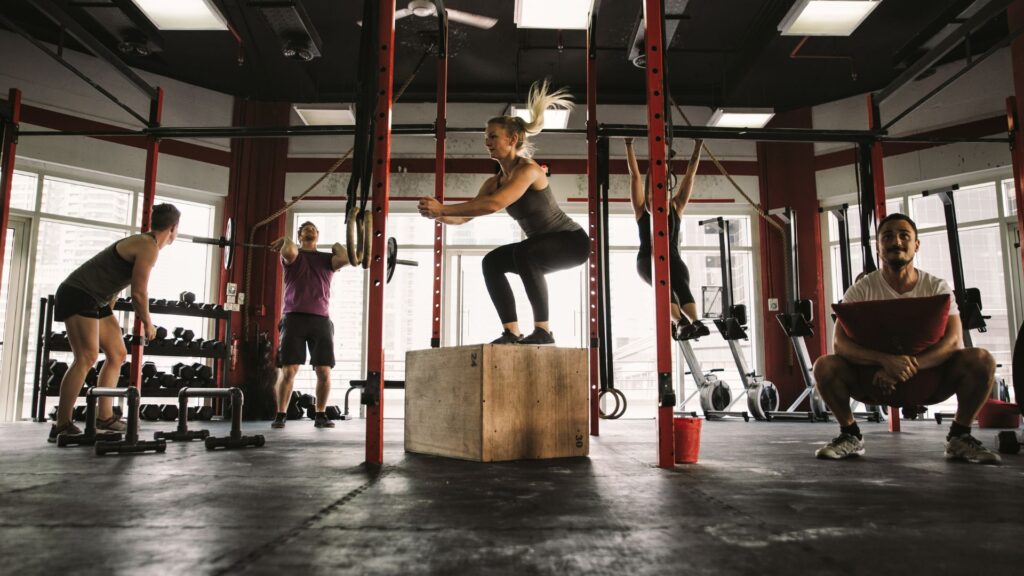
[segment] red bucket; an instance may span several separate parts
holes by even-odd
[[[702,422],[702,418],[679,417],[675,417],[674,424],[675,463],[696,463],[698,460],[700,444],[700,437]]]

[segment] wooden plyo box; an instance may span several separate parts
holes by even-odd
[[[536,346],[477,344],[468,346],[409,351],[406,356],[405,420],[405,447],[407,451],[483,462],[585,456],[589,450],[589,430],[588,357],[585,349]]]

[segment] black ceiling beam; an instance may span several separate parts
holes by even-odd
[[[151,100],[157,99],[157,89],[148,83],[82,26],[51,0],[28,0],[35,8],[57,24],[65,28],[67,32],[96,56],[105,61],[113,67],[127,80]]]
[[[959,70],[930,91],[917,101],[895,116],[881,128],[886,131],[892,126],[908,115],[982,62],[986,60],[997,51],[1004,47],[1008,46],[1012,41],[1024,32],[1024,27],[1020,27],[1008,35],[1001,41],[994,44],[984,53],[980,56],[971,60]]]
[[[990,0],[987,4],[965,22],[957,29],[915,62],[884,88],[874,93],[874,100],[879,105],[911,81],[930,68],[955,47],[970,37],[971,33],[996,16],[1005,12],[1007,6],[1014,0]]]
[[[36,39],[32,35],[0,13],[0,24],[20,35],[32,44],[80,78],[121,108],[145,125],[149,125],[148,119],[136,112],[126,104],[122,102],[114,95],[77,68],[71,63],[55,52],[50,47]]]
[[[893,64],[897,67],[907,66],[911,65],[915,53],[920,50],[922,46],[930,40],[946,26],[956,23],[955,19],[977,0],[955,0],[949,5],[923,29],[919,32],[899,50],[895,54],[893,58]]]
[[[733,103],[738,90],[738,86],[753,67],[756,60],[762,56],[767,47],[778,35],[777,26],[793,4],[793,0],[766,0],[762,5],[759,16],[755,21],[755,29],[741,35],[744,42],[737,55],[729,64],[721,80],[721,91],[723,95],[723,103]]]
[[[351,136],[355,134],[355,126],[329,126],[243,127],[161,127],[129,130],[71,131],[22,131],[21,136],[146,137],[169,138],[256,138],[322,136]],[[690,138],[791,142],[849,142],[874,141],[884,134],[874,131],[852,130],[826,130],[771,128],[752,129],[707,127],[694,126],[690,127],[674,126],[673,137]],[[599,135],[609,137],[647,137],[647,127],[643,125],[628,125],[602,124],[599,128]],[[434,124],[393,125],[392,133],[396,135],[421,136],[435,136]],[[449,127],[447,133],[482,133],[482,128],[462,127]],[[586,134],[585,129],[563,129],[559,130],[545,130],[544,134]]]

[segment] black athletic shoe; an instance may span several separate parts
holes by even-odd
[[[74,423],[69,423],[69,424],[59,429],[57,428],[56,424],[52,425],[47,441],[51,443],[56,443],[58,435],[63,434],[70,436],[78,435],[82,435],[82,430],[77,427]]]
[[[697,320],[690,324],[691,332],[693,333],[692,338],[697,338],[710,335],[710,331],[708,327],[698,320]]]
[[[285,427],[287,417],[286,413],[277,413],[271,425],[271,428],[276,429],[281,429]]]
[[[314,421],[314,426],[317,428],[335,428],[335,423],[329,420],[324,412],[319,412],[315,414]]]
[[[522,338],[518,342],[519,344],[528,345],[550,345],[556,343],[553,337],[553,333],[547,331],[537,326],[531,334]]]
[[[674,340],[681,341],[689,339],[687,335],[691,327],[691,325],[682,320],[677,322],[672,322],[672,337]]]
[[[520,343],[523,337],[512,333],[506,328],[502,333],[500,337],[492,341],[491,344],[515,344]]]

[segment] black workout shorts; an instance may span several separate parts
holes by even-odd
[[[77,288],[62,283],[58,288],[55,295],[54,320],[62,322],[73,315],[79,315],[89,318],[101,319],[113,314],[109,304],[98,306],[92,296]]]
[[[308,345],[310,355],[310,366],[335,366],[333,339],[334,327],[329,318],[322,316],[311,314],[293,312],[285,315],[279,323],[280,342],[277,357],[277,366],[294,365],[304,364],[306,359],[306,349]]]

